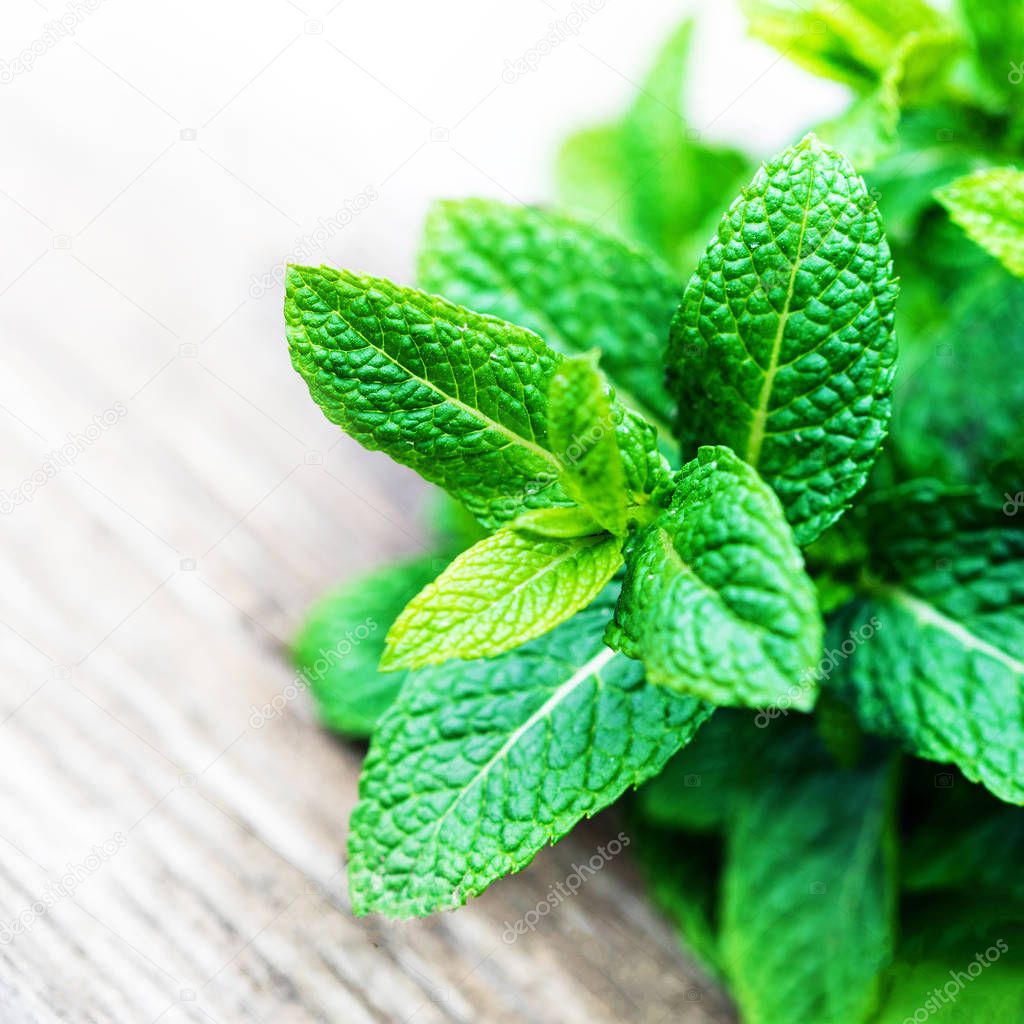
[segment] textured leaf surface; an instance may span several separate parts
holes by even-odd
[[[381,669],[415,668],[456,659],[488,658],[544,634],[590,603],[600,593],[622,565],[621,540],[604,534],[562,540],[538,537],[505,528],[484,539],[455,559],[445,572],[412,599],[390,629]]]
[[[797,5],[784,0],[740,0],[752,34],[773,46],[791,60],[815,74],[845,82],[862,91],[870,90],[892,65],[898,47],[908,34],[942,27],[943,21],[934,9],[923,0],[815,0]]]
[[[628,499],[625,472],[615,433],[610,396],[606,385],[593,360],[587,357],[576,357],[564,361],[552,380],[549,393],[549,434],[552,447],[565,468],[563,485],[566,491],[608,531],[620,536],[626,532]]]
[[[880,625],[871,641],[863,644],[841,665],[837,680],[854,703],[864,728],[897,739],[919,757],[956,764],[970,780],[979,781],[1004,801],[1024,804],[1024,534],[994,508],[980,507],[969,498],[904,489],[872,508],[868,528],[873,551],[869,574],[862,584],[863,596],[839,611],[830,628],[844,632],[849,621],[866,621],[875,615]]]
[[[863,486],[884,437],[891,409],[891,386],[897,352],[893,326],[896,291],[889,252],[878,212],[862,180],[843,157],[811,136],[764,166],[723,218],[689,285],[673,325],[669,359],[670,384],[679,401],[679,426],[684,442],[727,444],[754,466],[778,493],[800,544],[808,544],[840,515],[852,496]]]
[[[419,280],[424,288],[444,294],[455,301],[533,329],[563,354],[576,355],[599,349],[602,366],[615,385],[622,401],[654,422],[668,422],[672,410],[663,385],[662,354],[669,326],[683,285],[659,260],[579,220],[530,207],[516,207],[489,200],[472,199],[436,203],[428,219],[420,255]]]
[[[511,525],[515,529],[536,534],[540,536],[564,539],[582,537],[605,532],[603,528],[583,509],[577,507],[532,510],[523,514]]]
[[[817,683],[807,672],[820,658],[821,626],[815,592],[776,497],[753,469],[726,448],[705,448],[680,472],[670,508],[640,535],[629,553],[626,580],[609,634],[610,644],[644,662],[648,680],[725,705],[773,705],[785,696],[792,706],[805,709],[813,705]]]
[[[349,876],[355,912],[407,917],[457,907],[503,875],[522,869],[543,846],[560,838],[581,818],[592,815],[656,772],[691,736],[713,709],[699,702],[644,683],[640,666],[604,647],[600,637],[615,597],[613,591],[545,637],[492,661],[449,665],[416,673],[376,730],[360,784],[360,799],[351,823]]]
[[[315,698],[320,719],[328,727],[348,736],[367,737],[399,691],[407,673],[384,673],[377,671],[388,627],[417,592],[446,567],[448,557],[431,557],[395,564],[348,582],[313,605],[292,644],[293,662]]]
[[[493,528],[528,508],[570,503],[557,485],[561,465],[547,447],[546,418],[547,389],[560,357],[530,331],[459,307],[443,299],[350,272],[290,266],[285,314],[292,361],[326,415],[369,449],[382,450],[463,501],[481,521]]]
[[[936,196],[953,218],[975,242],[1002,262],[1006,268],[1019,277],[1024,277],[1024,172],[1009,167],[982,170],[956,180],[938,191]]]
[[[738,805],[728,836],[723,886],[721,939],[725,969],[746,1024],[851,1024],[865,1020],[877,1001],[878,977],[892,953],[896,894],[894,851],[895,774],[891,758],[878,757],[872,766],[843,772],[790,736],[782,764],[767,763],[760,785],[750,787]]]

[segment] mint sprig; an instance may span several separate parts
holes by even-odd
[[[680,106],[693,26],[672,34],[623,119],[573,137],[559,157],[563,192],[577,213],[472,199],[439,202],[428,218],[416,290],[332,268],[291,268],[285,312],[292,359],[324,413],[367,447],[384,451],[447,491],[458,557],[438,574],[417,566],[351,583],[317,610],[295,647],[329,727],[372,738],[350,834],[350,885],[355,911],[406,917],[457,907],[642,781],[626,822],[654,898],[707,968],[731,989],[746,1024],[898,1024],[923,1009],[980,1024],[1019,1018],[1021,891],[1013,869],[1024,816],[1024,636],[1022,395],[1014,354],[1024,350],[1018,170],[1024,126],[1017,99],[1022,17],[1002,3],[966,0],[942,15],[923,0],[744,1],[752,31],[804,67],[853,87],[851,108],[752,172],[748,158],[700,138]],[[979,948],[997,953],[948,1006],[926,1001]],[[322,650],[359,624],[361,612],[382,626],[324,673]],[[896,269],[900,276],[900,366],[895,359]]]

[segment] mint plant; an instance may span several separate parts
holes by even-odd
[[[916,0],[811,0],[806,4],[742,0],[752,31],[807,68],[853,89],[851,109],[755,169],[746,155],[704,142],[686,123],[680,102],[692,26],[673,34],[624,119],[574,135],[558,160],[566,212],[474,199],[439,202],[428,215],[415,289],[335,268],[290,267],[284,316],[293,364],[328,419],[445,491],[435,554],[349,583],[314,608],[293,649],[328,727],[371,740],[349,833],[349,882],[354,911],[404,918],[458,907],[619,798],[649,890],[699,962],[733,992],[743,1020],[757,1024],[897,1024],[942,1010],[950,1022],[1024,1020],[1024,897],[1018,875],[1024,835],[1024,520],[1011,497],[1024,488],[1024,390],[1015,366],[1024,352],[1024,174],[1012,166],[1024,143],[1008,43],[1024,40],[1024,14],[1004,3],[964,0],[954,16]]]

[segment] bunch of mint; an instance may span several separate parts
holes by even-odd
[[[729,988],[748,1024],[894,1024],[931,1017],[980,1024],[1024,1021],[1024,515],[1024,174],[1011,166],[1024,152],[1024,4],[965,0],[953,16],[914,0],[743,0],[752,31],[805,67],[853,87],[851,109],[756,169],[743,153],[705,144],[680,111],[691,25],[669,40],[625,117],[571,137],[558,160],[567,213],[475,200],[440,202],[429,215],[415,290],[333,268],[290,267],[285,311],[292,361],[328,419],[448,492],[434,556],[392,567],[347,585],[314,608],[294,647],[329,728],[372,738],[349,835],[349,880],[355,912],[407,917],[457,907],[632,789],[622,810],[652,893],[695,956]]]

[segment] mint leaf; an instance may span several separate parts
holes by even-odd
[[[811,135],[764,166],[724,216],[689,285],[673,325],[669,354],[669,384],[679,400],[679,424],[683,442],[727,444],[756,468],[778,494],[800,545],[807,545],[838,517],[866,480],[884,438],[891,409],[890,395],[896,355],[893,321],[896,292],[889,250],[874,201],[846,159]]]
[[[877,196],[887,236],[892,241],[901,243],[900,262],[913,266],[913,273],[907,276],[908,282],[929,283],[946,254],[929,246],[926,238],[932,225],[923,217],[935,207],[934,191],[955,178],[975,168],[979,159],[984,159],[981,147],[975,137],[977,122],[975,113],[950,104],[906,109],[901,113],[896,149],[871,171],[869,184]],[[901,298],[901,313],[907,304]]]
[[[354,912],[407,917],[460,906],[499,877],[522,869],[542,847],[562,837],[577,821],[604,808],[630,787],[655,774],[711,713],[708,705],[644,684],[641,667],[603,646],[601,635],[615,597],[612,589],[590,607],[543,638],[489,662],[448,665],[416,673],[377,728],[360,783],[360,801],[351,819],[349,877]]]
[[[312,691],[321,721],[329,728],[350,737],[369,737],[381,715],[394,700],[407,674],[378,672],[386,631],[407,602],[447,564],[448,558],[439,556],[423,558],[391,565],[353,580],[325,596],[313,606],[292,643],[292,657],[301,677]]]
[[[956,764],[969,779],[980,782],[1005,802],[1024,804],[1024,722],[1020,710],[1024,693],[1024,534],[998,512],[958,493],[943,494],[931,488],[903,488],[872,506],[864,527],[873,553],[860,587],[863,595],[837,613],[829,628],[844,636],[851,623],[877,622],[874,636],[841,662],[835,681],[854,705],[864,729],[896,739],[920,758]]]
[[[682,284],[662,262],[583,222],[536,208],[510,206],[491,200],[471,199],[436,203],[429,214],[420,254],[418,277],[423,288],[443,294],[460,303],[529,327],[562,353],[572,355],[600,349],[602,366],[616,386],[620,399],[656,424],[667,422],[672,411],[662,380],[661,354],[668,327],[682,291]]]
[[[984,893],[1024,912],[1024,878],[1019,870],[1024,858],[1024,810],[999,803],[977,787],[962,785],[958,788],[968,794],[955,803],[951,800],[938,801],[922,815],[917,805],[914,826],[902,845],[903,887],[914,892],[953,890],[974,894]],[[934,789],[934,775],[930,780],[934,793],[952,796],[956,788]]]
[[[870,1024],[906,1024],[907,1020],[935,1019],[943,1024],[1000,1024],[1021,1019],[1024,1008],[1024,925],[1007,907],[972,896],[965,898],[930,899],[925,903],[902,908],[902,933],[895,964],[886,973],[882,1006]]]
[[[620,123],[584,130],[568,139],[558,156],[557,173],[561,198],[570,207],[589,212],[598,222],[623,234],[656,252],[673,267],[687,272],[711,230],[706,224],[708,212],[720,209],[749,172],[749,160],[733,149],[701,141],[701,134],[688,124],[681,101],[688,68],[694,23],[688,19],[667,39],[637,91],[635,99]]]
[[[493,529],[529,508],[570,503],[557,484],[562,466],[547,447],[545,411],[547,390],[560,358],[529,330],[458,307],[443,299],[346,271],[289,267],[285,315],[292,362],[326,415],[367,448],[382,450],[463,501],[481,522]]]
[[[750,467],[728,449],[708,447],[680,472],[670,507],[640,534],[627,556],[627,574],[607,642],[643,663],[649,681],[724,705],[775,705],[784,700],[799,710],[813,706],[818,684],[809,671],[819,658],[822,629],[813,587],[775,495]]]
[[[795,730],[764,764],[760,784],[748,788],[738,803],[727,837],[722,903],[721,945],[724,965],[745,1022],[756,1024],[847,1024],[864,1021],[877,1002],[878,977],[892,955],[897,887],[894,854],[896,772],[892,758],[878,756],[872,765],[846,771],[835,768],[810,737]]]
[[[1001,261],[1005,267],[1018,277],[1024,277],[1024,172],[1011,167],[1001,167],[982,170],[957,179],[936,192],[936,198],[949,212],[953,220],[981,247]]]
[[[630,223],[630,213],[625,198],[629,190],[629,174],[619,124],[613,123],[580,130],[567,138],[557,154],[555,172],[560,203],[574,213],[585,214],[605,231],[640,241]]]
[[[552,447],[559,456],[565,469],[563,485],[567,493],[588,511],[598,523],[611,533],[621,535],[626,532],[628,499],[625,472],[615,433],[610,395],[593,359],[577,357],[563,362],[552,379],[549,391],[549,436]]]
[[[719,211],[750,171],[747,158],[734,150],[701,142],[700,133],[689,127],[681,104],[692,45],[694,22],[688,18],[667,38],[622,122],[622,143],[629,175],[620,201],[628,207],[635,236],[654,251],[663,254],[672,265],[688,272],[694,256],[692,243],[694,233],[704,228],[708,211]]]
[[[861,91],[869,91],[891,66],[901,41],[912,32],[942,29],[945,20],[924,0],[810,0],[796,5],[784,0],[741,0],[741,6],[747,18],[750,32],[814,74],[844,82]]]
[[[919,30],[905,35],[893,50],[889,63],[874,89],[858,99],[839,117],[818,126],[815,130],[819,137],[842,152],[863,172],[871,170],[881,160],[893,154],[899,141],[897,133],[904,107],[918,105],[941,94],[944,72],[963,47],[962,37],[948,28]],[[917,162],[904,157],[902,163],[917,170]]]
[[[510,525],[514,529],[544,537],[565,539],[584,537],[605,532],[604,528],[593,519],[589,513],[578,507],[558,508],[532,510],[521,515]]]
[[[500,530],[457,557],[443,573],[413,598],[390,628],[380,665],[383,671],[437,664],[453,659],[485,658],[499,654],[545,633],[586,606],[603,590],[622,564],[621,541],[606,534],[563,540],[538,538],[510,530]]]
[[[984,257],[990,269],[968,275],[962,294],[949,301],[942,322],[929,333],[916,366],[909,366],[895,392],[892,439],[892,454],[901,474],[907,477],[932,477],[954,484],[977,485],[986,479],[998,487],[999,504],[1013,502],[1024,483],[1024,437],[1019,426],[1024,422],[1024,375],[1007,372],[1007,368],[1024,362],[1024,284]]]
[[[760,737],[753,717],[738,711],[721,707],[692,742],[672,758],[659,775],[645,783],[636,796],[637,811],[646,821],[661,828],[702,832],[718,829],[725,824],[735,799],[747,782],[751,749],[759,749]]]
[[[978,70],[1002,101],[1002,106],[1009,106],[1012,111],[1018,107],[1020,80],[1014,72],[1020,70],[1024,50],[1024,11],[1018,3],[1007,3],[1002,0],[958,0],[957,6],[966,23],[976,49]]]

